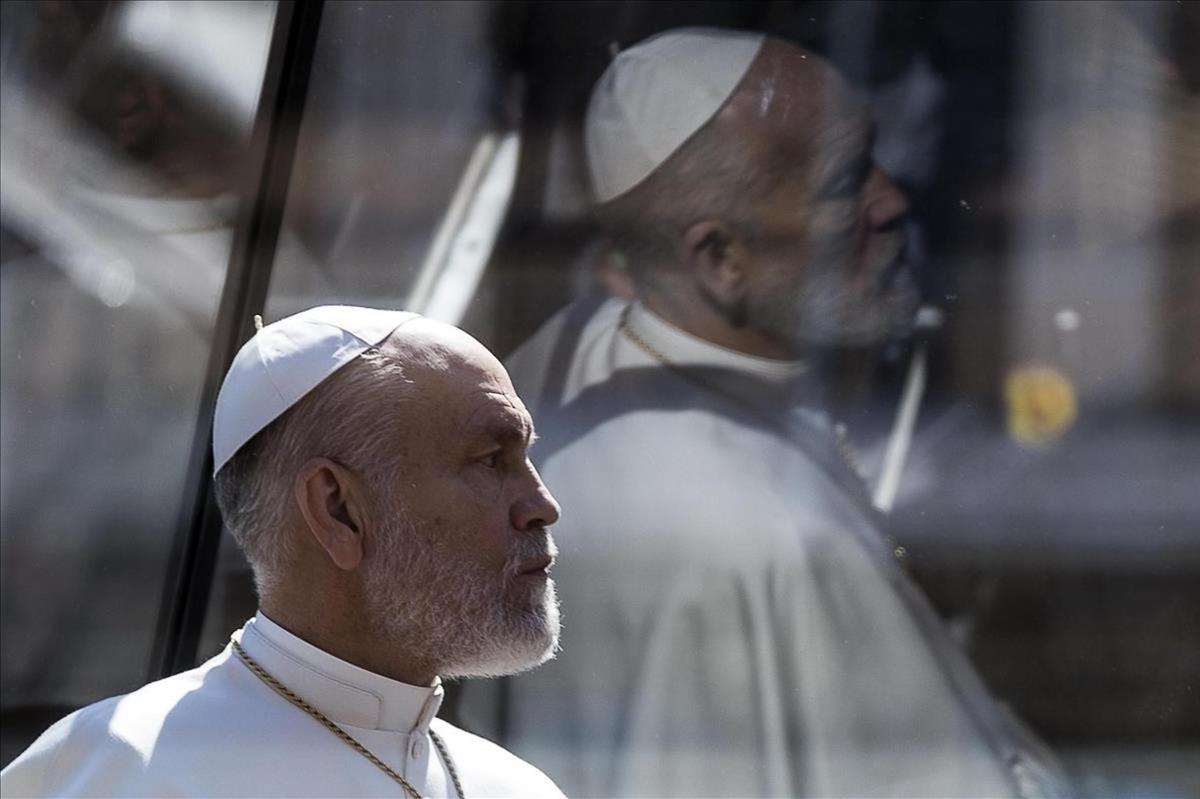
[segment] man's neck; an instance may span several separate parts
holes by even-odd
[[[638,299],[649,310],[657,316],[680,330],[724,348],[756,357],[784,361],[793,361],[800,358],[800,354],[775,340],[766,336],[748,324],[736,325],[708,304],[699,299],[678,301],[659,292],[640,292]]]
[[[260,606],[261,611],[273,622],[291,634],[332,656],[358,667],[384,677],[414,686],[428,686],[433,684],[438,672],[435,666],[408,656],[397,655],[397,650],[412,652],[410,647],[396,647],[367,631],[358,629],[361,624],[361,616],[346,614],[329,613],[320,615],[296,611],[284,603],[263,596]]]

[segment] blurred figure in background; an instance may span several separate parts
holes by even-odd
[[[31,739],[21,737],[77,706],[135,687],[146,677],[172,536],[177,526],[217,307],[225,275],[248,157],[249,134],[265,65],[273,11],[271,4],[119,3],[42,2],[3,5],[2,209],[0,239],[0,351],[5,382],[2,409],[3,563],[0,597],[6,610],[2,659],[5,758]]]
[[[576,304],[553,319],[510,360],[511,369],[544,434],[535,457],[571,510],[561,528],[565,632],[561,659],[538,674],[465,694],[465,714],[484,717],[492,700],[506,744],[544,768],[575,796],[1048,796],[1065,790],[1052,759],[995,703],[898,562],[904,550],[889,541],[845,447],[821,407],[810,359],[828,347],[876,344],[909,322],[916,304],[903,259],[906,199],[871,160],[872,126],[867,109],[826,61],[806,50],[758,35],[699,29],[667,32],[619,54],[594,90],[586,125],[587,152],[600,222],[626,260],[636,299]]]

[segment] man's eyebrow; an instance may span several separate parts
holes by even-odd
[[[836,169],[848,163],[856,162],[864,150],[869,157],[874,145],[874,127],[865,127],[847,124],[826,132],[817,146],[819,155],[823,155],[826,167]]]
[[[525,419],[520,420],[511,416],[505,415],[488,419],[481,427],[482,435],[505,444],[517,442],[531,444],[537,437],[529,420]]]
[[[874,165],[874,153],[877,131],[875,124],[872,120],[866,127],[852,134],[848,138],[847,152],[854,153],[834,172],[835,176],[849,173],[860,179],[865,179],[870,172]]]
[[[864,126],[854,132],[850,138],[856,151],[854,159],[856,163],[862,158],[871,159],[876,142],[877,128],[873,121],[868,120]]]

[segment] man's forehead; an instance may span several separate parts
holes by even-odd
[[[839,79],[822,87],[819,100],[814,102],[810,116],[792,119],[792,131],[806,131],[808,135],[822,143],[830,139],[857,136],[865,140],[870,137],[874,125],[869,105],[863,96]]]
[[[744,138],[754,135],[774,158],[791,158],[793,163],[803,163],[823,149],[836,145],[840,148],[869,146],[873,124],[867,101],[845,81],[830,64],[814,53],[773,40],[745,78],[735,99],[718,117]]]
[[[533,425],[531,416],[520,399],[514,391],[497,387],[478,391],[473,398],[466,424],[471,432],[488,432],[496,435],[513,433],[528,437],[532,432]]]
[[[875,133],[875,125],[869,113],[865,109],[840,118],[829,120],[822,128],[816,142],[819,149],[839,154],[866,151],[872,147]]]
[[[394,345],[404,365],[408,396],[420,400],[426,406],[424,416],[426,421],[435,417],[452,425],[465,425],[471,419],[485,413],[529,416],[516,394],[506,370],[490,352],[475,340],[459,330],[438,324],[428,326],[428,330],[411,331],[407,337],[395,341]]]

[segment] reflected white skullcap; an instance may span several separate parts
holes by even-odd
[[[402,324],[419,317],[416,313],[347,306],[319,306],[290,316],[263,327],[239,350],[225,377],[217,398],[213,429],[214,475],[253,437],[326,379],[366,350],[382,342]]]
[[[661,33],[618,54],[593,89],[586,117],[584,134],[587,159],[596,201],[602,203],[614,199],[643,181],[720,110],[749,68],[765,40],[765,35],[740,31],[698,28],[689,28]]]

